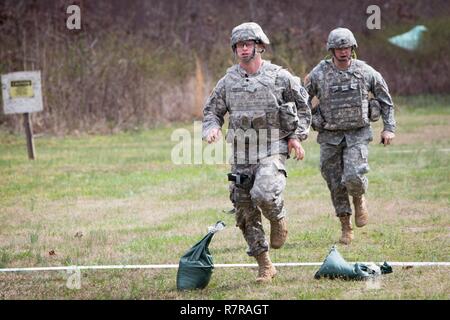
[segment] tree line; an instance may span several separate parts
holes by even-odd
[[[41,70],[44,99],[44,111],[33,115],[34,131],[61,134],[77,132],[97,133],[142,128],[178,121],[188,121],[201,117],[202,106],[212,87],[234,60],[229,44],[231,28],[245,21],[257,21],[272,41],[265,58],[285,67],[302,78],[326,55],[325,44],[329,31],[338,26],[348,27],[354,32],[359,45],[358,58],[367,61],[383,74],[394,95],[437,94],[448,93],[450,62],[446,59],[450,32],[450,6],[446,0],[414,1],[387,0],[381,3],[381,30],[368,30],[366,9],[372,1],[306,1],[284,0],[280,1],[256,0],[240,1],[198,0],[137,0],[69,1],[5,0],[0,3],[0,73],[28,70]],[[387,43],[388,37],[408,30],[416,24],[425,24],[429,29],[419,50],[411,53]],[[66,29],[67,7],[72,4],[80,6],[82,26],[81,30]],[[14,132],[20,132],[22,128],[20,116],[0,113],[0,126]]]

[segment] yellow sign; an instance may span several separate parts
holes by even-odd
[[[41,75],[40,71],[22,71],[20,72],[15,72],[1,75],[1,89],[4,113],[7,114],[28,113],[43,111],[43,102],[41,80]]]
[[[13,98],[30,98],[34,96],[34,94],[31,80],[19,80],[17,81],[11,81],[10,92],[10,97]]]

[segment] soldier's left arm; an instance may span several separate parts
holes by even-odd
[[[311,110],[309,100],[309,96],[306,90],[301,84],[300,78],[295,77],[285,70],[283,70],[278,78],[283,82],[284,89],[283,94],[283,98],[284,102],[295,102],[297,109],[297,113],[299,121],[298,126],[294,133],[288,136],[288,138],[297,138],[301,141],[306,140],[309,134],[311,123]]]
[[[381,114],[383,121],[383,132],[387,131],[395,134],[396,124],[394,113],[394,105],[387,85],[384,79],[379,72],[378,72],[373,69],[371,71],[371,86],[370,90],[374,96],[375,99],[379,102],[381,109]]]

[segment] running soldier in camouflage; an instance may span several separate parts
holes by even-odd
[[[221,128],[224,123],[224,114],[229,113],[229,126],[226,139],[233,147],[232,171],[229,175],[231,197],[236,210],[236,224],[241,229],[248,246],[248,254],[255,257],[259,265],[258,282],[270,281],[276,273],[268,255],[269,245],[265,238],[262,222],[262,214],[271,222],[270,248],[278,249],[283,245],[287,237],[286,214],[283,197],[287,174],[285,167],[285,162],[291,151],[295,150],[295,159],[302,160],[305,154],[300,142],[308,138],[311,116],[306,90],[301,86],[300,79],[291,75],[288,71],[263,59],[261,55],[269,44],[269,40],[258,24],[251,22],[242,24],[232,29],[231,46],[238,63],[227,70],[226,74],[216,85],[204,107],[203,138],[209,143],[217,141],[220,137]]]
[[[368,143],[373,140],[370,122],[375,121],[381,116],[383,120],[383,130],[381,134],[381,142],[388,146],[395,135],[394,107],[387,85],[382,76],[365,62],[352,58],[354,51],[357,47],[356,40],[351,31],[345,28],[337,28],[330,32],[326,48],[332,53],[332,59],[321,61],[310,73],[305,80],[310,102],[314,96],[320,101],[317,107],[313,108],[312,125],[313,129],[319,132],[317,140],[320,145],[320,166],[322,175],[326,181],[331,194],[332,201],[335,211],[341,222],[342,230],[341,243],[350,244],[353,238],[352,225],[350,219],[352,211],[349,199],[349,195],[353,197],[353,201],[355,208],[355,222],[358,227],[364,226],[368,221],[368,212],[364,195],[368,186],[368,181],[365,175],[369,170],[368,159]],[[369,100],[369,93],[374,97]]]

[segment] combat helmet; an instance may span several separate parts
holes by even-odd
[[[353,34],[349,29],[345,28],[336,28],[329,33],[327,44],[327,51],[331,49],[351,47],[354,49],[357,48],[357,43],[355,38]]]
[[[270,42],[269,39],[258,24],[254,22],[247,22],[239,25],[233,28],[231,36],[231,46],[233,50],[234,50],[237,43],[241,41],[253,40],[257,43],[262,43],[269,46]]]

